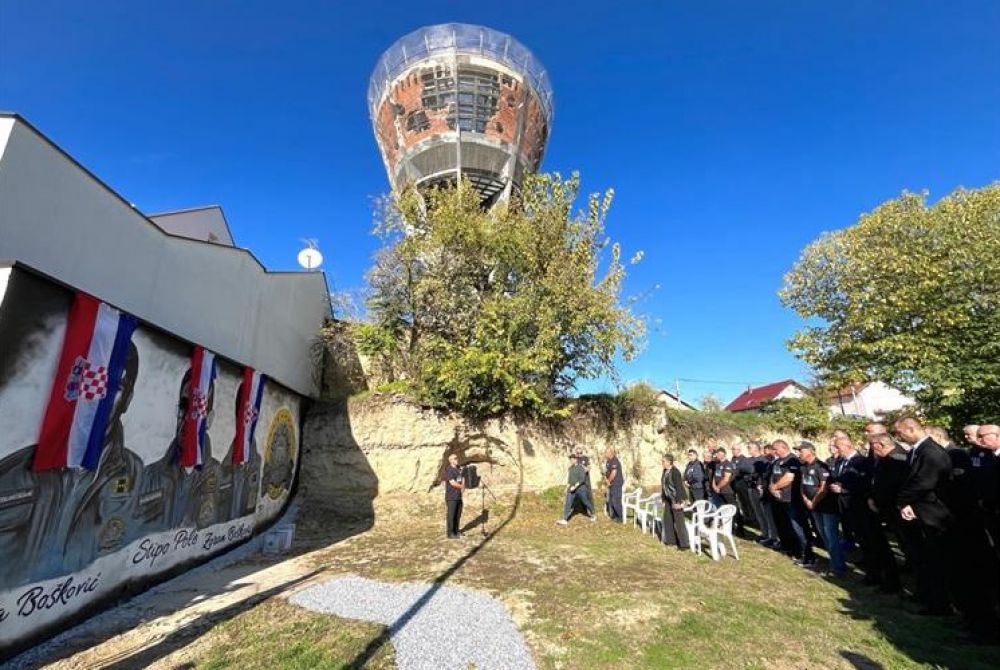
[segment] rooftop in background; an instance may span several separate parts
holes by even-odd
[[[229,226],[221,206],[215,205],[191,208],[146,215],[149,219],[163,230],[171,234],[197,240],[234,247],[235,243]]]
[[[766,402],[786,398],[803,397],[807,391],[806,387],[791,379],[781,381],[754,388],[749,388],[726,406],[724,410],[732,412],[748,411],[758,409]]]

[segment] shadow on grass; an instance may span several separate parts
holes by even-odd
[[[887,643],[914,662],[938,668],[952,668],[966,670],[991,670],[1000,667],[1000,646],[972,642],[967,632],[962,629],[958,616],[923,616],[915,613],[919,605],[905,596],[906,591],[913,593],[915,589],[915,574],[901,571],[904,592],[897,594],[880,593],[875,587],[862,584],[860,572],[854,572],[842,577],[830,577],[824,578],[847,594],[839,600],[845,615],[859,621],[871,622],[872,626]],[[859,670],[879,670],[884,666],[855,650],[840,650],[841,656]],[[901,564],[902,555],[897,550],[897,562]],[[852,563],[857,564],[860,554],[859,550]],[[952,566],[951,570],[962,569],[961,566]],[[947,579],[949,575],[942,575],[941,579]]]

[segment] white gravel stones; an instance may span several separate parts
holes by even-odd
[[[309,610],[388,626],[391,643],[395,646],[397,667],[403,670],[467,670],[472,663],[479,670],[534,670],[535,666],[523,638],[502,603],[485,594],[464,588],[410,583],[396,584],[384,583],[349,575],[322,583],[298,592],[290,598],[290,602]]]

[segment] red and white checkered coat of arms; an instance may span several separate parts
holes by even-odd
[[[86,359],[78,356],[67,379],[64,395],[66,400],[101,401],[107,394],[109,377],[107,368],[103,366],[94,366]]]

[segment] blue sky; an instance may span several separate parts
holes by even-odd
[[[301,2],[219,1],[177,2],[0,2],[0,108],[18,112],[146,213],[210,203],[223,204],[238,244],[251,248],[270,269],[293,268],[301,238],[318,237],[333,288],[360,287],[377,240],[370,236],[371,199],[388,189],[365,107],[366,83],[376,59],[396,38],[422,25],[452,21],[480,23],[514,34],[548,67],[555,93],[555,125],[542,169],[581,172],[586,190],[617,189],[608,231],[630,253],[642,249],[646,257],[628,279],[628,293],[648,295],[640,309],[654,321],[645,352],[622,369],[623,378],[673,386],[675,378],[735,382],[731,384],[680,383],[684,396],[695,399],[710,391],[728,401],[746,384],[809,376],[783,345],[801,321],[779,305],[775,291],[805,244],[905,190],[927,190],[937,199],[959,186],[979,187],[1000,176],[1000,2],[705,1],[693,2]],[[610,387],[599,380],[585,390]]]

